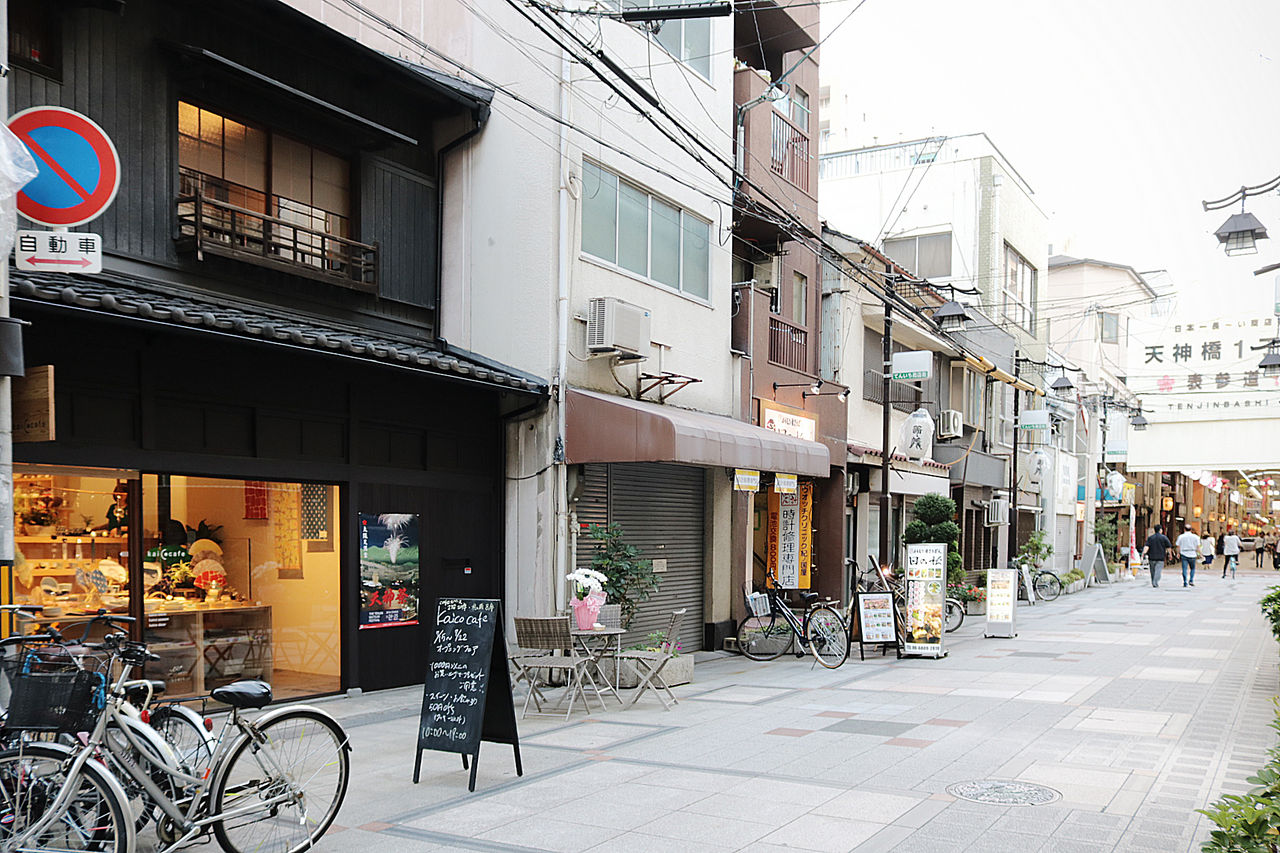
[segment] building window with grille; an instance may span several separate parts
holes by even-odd
[[[198,231],[201,241],[220,243],[277,262],[291,263],[362,280],[363,246],[351,240],[353,229],[351,214],[351,167],[347,159],[258,124],[242,121],[185,101],[178,102],[179,215],[185,231]],[[195,199],[200,198],[199,225],[189,224]]]
[[[1004,249],[1004,269],[1002,279],[1002,313],[1005,318],[1031,333],[1035,333],[1035,312],[1037,277],[1037,272],[1025,258],[1006,243]]]

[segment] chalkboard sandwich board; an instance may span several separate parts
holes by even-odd
[[[471,756],[469,790],[474,792],[481,740],[513,745],[517,775],[522,775],[522,771],[509,670],[506,663],[500,604],[496,599],[441,598],[435,601],[435,618],[430,635],[413,781],[419,783],[422,752],[428,750],[459,753],[465,770]]]

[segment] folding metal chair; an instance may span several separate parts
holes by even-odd
[[[620,659],[632,667],[639,681],[636,693],[631,702],[633,706],[646,691],[652,688],[667,710],[678,701],[661,674],[666,665],[675,655],[675,649],[678,643],[680,623],[687,610],[683,608],[672,612],[670,621],[662,642],[658,650],[629,650],[621,652]],[[672,700],[669,705],[663,693]]]
[[[587,677],[586,668],[591,659],[580,655],[575,648],[567,616],[554,617],[515,617],[517,642],[525,653],[514,656],[510,659],[530,684],[530,691],[526,698],[522,711],[522,717],[527,716],[529,703],[534,700],[537,710],[534,714],[542,714],[542,702],[545,698],[536,685],[539,673],[564,672],[568,705],[565,714],[566,721],[572,713],[575,698],[580,695],[585,709],[590,711],[583,683]]]

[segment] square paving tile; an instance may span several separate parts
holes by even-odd
[[[888,721],[851,718],[827,726],[822,730],[853,734],[880,735],[886,737],[895,737],[915,728],[915,724],[900,723]]]
[[[778,688],[758,687],[742,685],[729,685],[689,697],[685,701],[696,701],[719,702],[735,704],[762,704],[776,700],[794,691],[786,688]]]

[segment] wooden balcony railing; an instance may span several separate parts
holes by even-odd
[[[769,361],[802,372],[808,372],[807,330],[776,317],[769,317]]]
[[[376,294],[378,287],[378,247],[353,240],[211,197],[203,185],[193,185],[184,174],[184,194],[177,198],[178,244],[202,255],[206,253],[229,257]],[[290,213],[290,200],[272,197],[276,209]]]
[[[783,116],[776,110],[771,110],[772,119],[771,132],[771,165],[772,171],[797,187],[807,192],[809,188],[810,165],[808,136]]]

